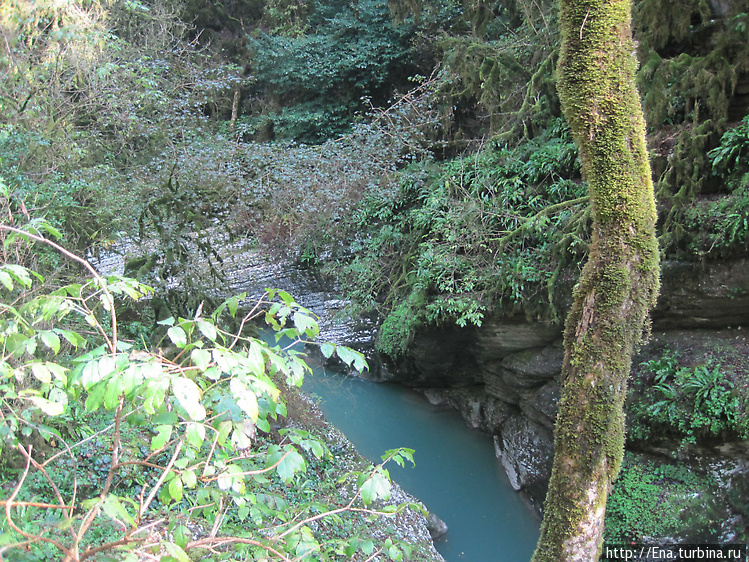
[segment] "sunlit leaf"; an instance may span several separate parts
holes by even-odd
[[[187,342],[187,336],[184,329],[180,326],[171,326],[167,331],[167,335],[172,342],[179,348],[183,348]]]
[[[161,545],[167,552],[171,556],[175,558],[179,562],[190,562],[190,558],[180,546],[171,542],[162,542]]]
[[[196,367],[202,371],[205,371],[211,363],[211,355],[210,351],[204,349],[196,348],[191,351],[191,358]]]
[[[389,498],[391,490],[391,483],[389,479],[388,471],[379,467],[366,479],[360,487],[360,491],[363,503],[367,505],[379,499],[385,499]]]
[[[321,352],[325,358],[330,358],[335,350],[335,345],[328,343],[323,343],[320,347]]]
[[[241,381],[235,378],[230,381],[230,389],[235,399],[237,404],[249,417],[253,422],[257,422],[259,414],[259,407],[257,397],[254,391]]]
[[[175,476],[169,483],[168,487],[169,493],[172,499],[178,502],[181,501],[183,494],[183,484],[181,478]]]
[[[185,435],[186,440],[190,445],[196,449],[198,449],[201,447],[206,435],[205,431],[205,427],[201,424],[197,423],[189,423],[186,428]]]
[[[60,347],[60,339],[57,334],[50,330],[46,330],[44,331],[40,331],[39,334],[41,341],[50,349],[56,354],[59,353]]]
[[[134,518],[126,511],[119,498],[109,493],[104,499],[101,505],[103,512],[109,517],[114,520],[124,522],[131,526],[135,526]]]
[[[188,414],[192,420],[199,421],[205,419],[206,415],[205,407],[200,402],[202,394],[196,383],[190,379],[183,377],[175,377],[172,383],[172,391],[180,404]]]
[[[196,322],[199,330],[207,338],[212,341],[216,341],[218,334],[216,328],[212,323],[207,321],[203,319],[198,319]]]
[[[197,484],[197,478],[196,473],[192,470],[187,470],[182,473],[181,478],[184,485],[189,488],[194,488]]]
[[[160,425],[155,428],[158,433],[152,438],[151,443],[151,450],[158,450],[164,447],[168,441],[171,436],[173,425]]]

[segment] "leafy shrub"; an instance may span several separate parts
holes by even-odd
[[[350,233],[352,258],[343,252],[335,265],[349,297],[361,308],[376,308],[385,319],[378,338],[381,351],[401,355],[414,331],[419,325],[449,322],[480,324],[486,311],[554,315],[556,281],[563,265],[585,254],[588,221],[584,206],[585,185],[575,176],[580,173],[575,147],[562,125],[550,139],[536,139],[512,148],[487,148],[479,153],[438,164],[431,162],[416,163],[399,172],[400,189],[375,191],[363,198],[350,219],[341,224]]]
[[[643,364],[654,377],[654,384],[631,406],[629,418],[630,439],[647,439],[654,431],[663,431],[682,438],[683,443],[693,443],[698,440],[727,433],[745,437],[749,435],[749,423],[746,412],[742,407],[742,398],[734,387],[731,374],[718,364],[711,361],[704,365],[691,368],[680,366],[677,355],[669,352],[662,357]]]
[[[219,559],[235,556],[221,547],[232,545],[245,554],[280,559],[320,552],[324,555],[383,552],[390,560],[401,560],[411,547],[390,538],[377,543],[366,536],[364,519],[345,536],[324,538],[314,532],[315,523],[329,517],[338,522],[345,513],[372,515],[397,513],[406,505],[379,510],[372,503],[390,496],[390,480],[384,461],[412,462],[412,450],[387,451],[382,464],[343,476],[351,491],[344,507],[325,502],[341,500],[337,489],[334,499],[311,497],[302,490],[312,484],[301,477],[311,464],[327,463],[332,457],[326,445],[312,433],[291,427],[273,428],[287,413],[280,386],[300,384],[308,367],[298,352],[242,335],[241,326],[262,316],[279,335],[299,340],[313,337],[320,331],[314,318],[283,291],[272,291],[242,318],[236,334],[224,331],[218,322],[225,312],[235,317],[242,296],[229,299],[208,316],[164,319],[166,345],[159,349],[137,349],[119,337],[115,297],[141,299],[153,291],[135,280],[114,276],[104,279],[87,266],[94,278],[47,294],[32,291],[33,274],[20,265],[6,264],[0,267],[0,283],[8,297],[0,309],[0,413],[0,445],[5,463],[16,450],[19,467],[13,476],[14,487],[7,497],[2,539],[3,551],[20,547],[47,559],[63,555],[79,560],[118,552],[133,560],[146,551],[187,561],[187,552],[209,550]],[[360,369],[367,367],[360,353],[328,344],[320,346],[324,356],[338,355],[343,361]],[[90,413],[110,412],[112,424],[83,438],[81,420],[91,420]],[[161,520],[157,514],[169,514],[164,536],[153,541],[150,535]],[[38,234],[3,225],[1,230],[45,242]],[[111,448],[96,450],[94,463],[85,461],[92,439]],[[87,467],[91,471],[79,481],[69,476]],[[82,264],[86,262],[47,240],[46,242]],[[197,528],[214,528],[203,536],[190,535]],[[298,492],[305,501],[289,500]]]
[[[414,30],[409,26],[393,27],[386,6],[383,2],[368,0],[353,6],[316,2],[309,18],[310,29],[315,33],[304,34],[268,35],[258,32],[250,40],[250,48],[253,53],[254,92],[262,97],[264,109],[259,119],[272,121],[264,126],[273,128],[271,138],[290,139],[307,143],[320,143],[349,129],[355,115],[368,109],[367,99],[378,106],[384,105],[397,86],[407,84],[406,79],[412,72],[408,59],[409,45]],[[259,123],[258,115],[249,124]]]

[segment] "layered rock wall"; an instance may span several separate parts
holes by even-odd
[[[523,491],[536,509],[541,510],[551,469],[553,449],[552,434],[560,392],[559,379],[563,354],[561,326],[513,317],[491,319],[479,327],[431,329],[418,334],[407,358],[390,369],[383,369],[378,375],[381,380],[392,380],[423,389],[426,396],[433,404],[450,406],[459,410],[469,425],[493,435],[497,454],[514,488]],[[635,359],[635,365],[659,352],[668,340],[672,346],[688,346],[695,338],[708,338],[719,331],[721,339],[730,342],[734,337],[746,342],[741,327],[749,322],[749,259],[742,259],[725,264],[703,264],[665,263],[662,270],[662,294],[653,316],[653,337]]]

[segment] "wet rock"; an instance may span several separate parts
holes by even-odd
[[[553,431],[556,419],[561,389],[559,383],[555,381],[551,381],[539,389],[530,396],[519,401],[519,405],[524,414],[530,419],[544,426]]]
[[[398,360],[391,365],[392,380],[416,387],[432,387],[436,386],[455,387],[483,384],[483,380],[477,359],[475,340],[475,327],[460,328],[456,325],[441,329],[433,328],[425,330],[417,335],[409,348],[407,356]]]
[[[444,536],[448,532],[448,528],[447,524],[433,513],[429,511],[427,519],[426,525],[432,539],[432,540],[436,540]]]
[[[661,269],[662,283],[661,294],[653,314],[654,330],[711,328],[716,329],[745,324],[749,315],[749,257],[728,262],[687,263],[683,262],[664,262]]]
[[[475,330],[476,338],[475,345],[470,346],[475,350],[479,363],[486,364],[498,359],[502,359],[512,353],[529,349],[543,347],[561,338],[561,326],[550,322],[529,322],[523,317],[487,319],[480,328]]]
[[[507,474],[514,490],[523,491],[534,508],[540,511],[545,499],[552,464],[553,452],[553,433],[543,426],[530,420],[524,416],[519,414],[510,417],[507,422],[503,425],[501,435],[495,435],[494,440],[495,452]]]
[[[502,426],[511,414],[517,410],[508,403],[488,395],[483,387],[475,386],[476,387],[452,388],[437,388],[424,390],[424,395],[430,403],[436,406],[450,407],[459,411],[466,422],[471,427],[492,434],[499,431]]]

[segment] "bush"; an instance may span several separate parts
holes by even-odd
[[[321,498],[305,491],[316,484],[304,476],[311,464],[321,472],[332,457],[325,443],[306,430],[275,427],[286,414],[282,385],[299,385],[308,367],[298,352],[242,335],[242,328],[256,317],[263,317],[278,334],[299,341],[316,336],[319,330],[314,318],[283,291],[271,291],[242,318],[236,334],[221,329],[222,314],[236,315],[242,296],[226,300],[211,315],[164,319],[165,337],[159,349],[138,349],[120,338],[115,298],[144,299],[153,291],[135,280],[114,276],[103,279],[87,266],[94,279],[66,286],[50,294],[33,291],[32,282],[37,275],[18,265],[0,265],[0,283],[7,297],[0,309],[0,344],[5,352],[0,360],[0,443],[6,480],[15,482],[4,501],[6,518],[0,525],[3,552],[20,547],[43,559],[64,556],[77,560],[118,553],[133,561],[146,552],[187,560],[189,551],[210,551],[217,559],[233,559],[236,553],[280,559],[317,552],[350,557],[358,551],[369,557],[377,549],[396,562],[409,554],[411,546],[392,539],[372,540],[360,515],[395,514],[407,505],[376,509],[374,502],[389,498],[390,482],[384,463],[413,461],[411,449],[389,450],[379,465],[342,476],[350,492],[345,506],[328,504],[341,501],[339,495]],[[367,367],[360,353],[325,343],[320,350],[327,357],[333,354],[360,370]],[[321,535],[327,517],[342,524],[347,513],[360,518],[346,519],[350,533]],[[26,233],[2,224],[2,231],[44,242],[37,232]],[[101,413],[112,423],[100,429],[95,414]],[[47,240],[46,242],[82,264],[86,262]],[[9,462],[16,451],[16,467]],[[163,532],[156,530],[166,517]]]
[[[749,421],[746,410],[742,406],[743,399],[734,387],[733,375],[719,364],[709,360],[706,364],[690,368],[680,366],[677,354],[667,353],[661,357],[643,364],[654,378],[654,384],[631,406],[628,417],[629,437],[633,439],[647,439],[658,431],[682,438],[682,443],[694,443],[701,439],[729,434],[745,438],[749,435]]]

